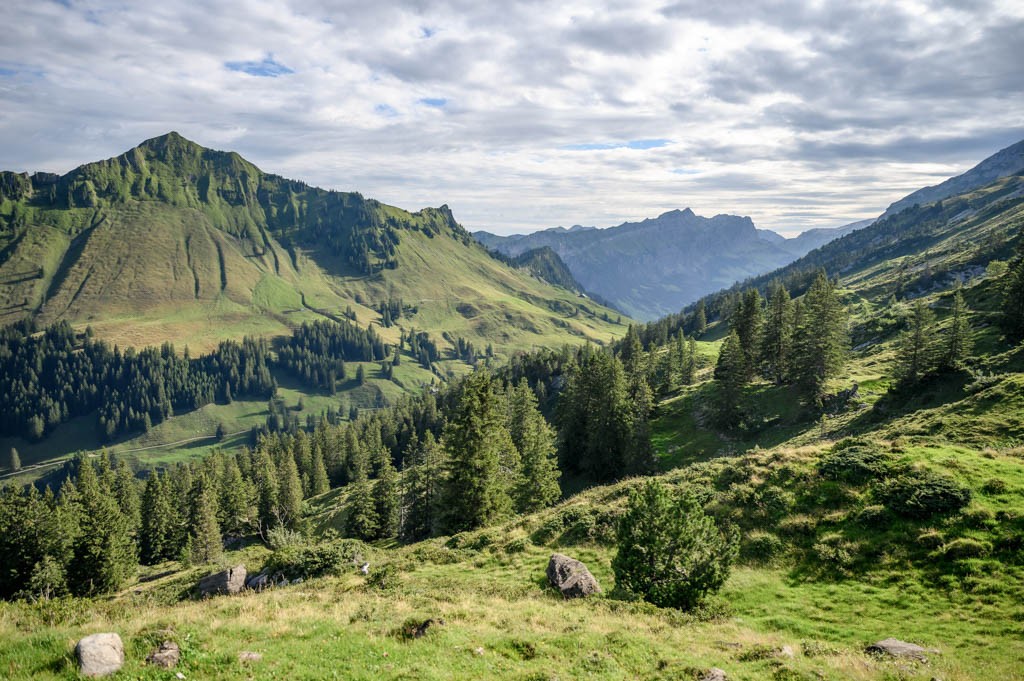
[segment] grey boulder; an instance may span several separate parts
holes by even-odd
[[[922,661],[927,661],[927,654],[932,653],[938,653],[939,651],[932,649],[927,649],[915,644],[903,641],[893,638],[888,638],[870,645],[865,649],[867,653],[898,658],[911,659]]]
[[[222,594],[237,594],[244,588],[246,581],[246,569],[242,564],[205,577],[199,581],[199,591],[201,596],[208,596]]]
[[[721,668],[710,668],[705,674],[700,677],[699,681],[728,681],[726,674]]]
[[[79,670],[82,675],[88,677],[101,677],[111,675],[121,669],[125,661],[123,643],[118,633],[101,633],[87,636],[80,640],[76,647],[76,653],[79,663]]]
[[[564,555],[556,553],[551,556],[546,572],[549,582],[560,591],[564,598],[571,598],[584,597],[602,592],[598,582],[582,562]]]

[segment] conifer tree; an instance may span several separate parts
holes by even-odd
[[[217,498],[212,483],[204,476],[199,476],[196,481],[192,496],[192,511],[189,522],[189,562],[194,565],[219,561],[223,553],[223,543],[218,518]]]
[[[141,522],[140,500],[136,478],[124,460],[117,463],[115,472],[112,479],[112,486],[118,505],[128,522],[131,535],[137,537]]]
[[[968,311],[961,292],[958,288],[954,293],[950,318],[950,328],[943,349],[942,365],[944,369],[955,371],[961,369],[964,361],[971,353],[973,344],[970,334],[970,327],[968,319]]]
[[[235,456],[226,456],[218,503],[219,511],[218,519],[220,524],[222,533],[226,535],[240,535],[250,528],[253,519],[254,501],[254,491],[252,482],[243,475],[238,460]]]
[[[147,480],[141,506],[141,562],[149,566],[176,557],[181,549],[175,543],[174,516],[169,491],[164,476],[155,471]]]
[[[747,375],[752,377],[756,372],[761,350],[761,339],[763,323],[763,300],[757,288],[748,288],[743,294],[738,305],[738,309],[732,321],[732,325],[737,332],[745,360]]]
[[[682,355],[681,370],[681,382],[685,385],[692,385],[696,379],[697,360],[696,353],[696,343],[695,339],[691,337],[686,341],[685,354]]]
[[[19,454],[16,448],[12,447],[8,451],[7,469],[12,472],[20,471],[21,467],[21,462]]]
[[[933,311],[919,298],[914,305],[909,328],[901,337],[898,348],[894,373],[901,384],[908,385],[916,383],[935,368],[936,353],[932,335],[935,320]]]
[[[444,451],[436,441],[432,432],[428,429],[424,434],[422,442],[411,441],[405,458],[406,466],[403,477],[403,499],[401,515],[401,536],[404,541],[418,541],[429,537],[435,530],[440,520],[440,507],[445,464]]]
[[[367,472],[370,465],[364,452],[360,449],[359,453],[352,463],[352,476],[349,485],[351,490],[348,500],[348,511],[346,527],[347,535],[353,537],[365,540],[373,540],[378,536],[379,520],[373,495]]]
[[[524,379],[510,394],[511,401],[509,431],[520,456],[522,467],[521,481],[515,494],[516,510],[525,513],[541,509],[554,503],[561,495],[559,484],[560,472],[557,465],[555,433],[538,409],[536,397]]]
[[[295,458],[286,448],[281,454],[278,466],[279,485],[278,490],[277,517],[279,524],[292,529],[300,522],[302,512],[303,490]]]
[[[312,471],[311,474],[310,492],[311,496],[316,496],[326,493],[330,488],[329,479],[321,448],[317,442],[312,445],[311,464]]]
[[[73,549],[73,556],[68,576],[73,593],[77,595],[88,595],[108,593],[121,587],[137,567],[137,558],[134,543],[130,535],[129,523],[117,505],[111,490],[102,488],[95,469],[90,461],[84,460],[80,464],[77,486],[81,511],[80,531]]]
[[[694,337],[698,337],[704,334],[707,328],[707,320],[704,300],[703,298],[698,301],[694,315],[693,330]]]
[[[799,322],[796,326],[794,338],[794,352],[792,366],[794,377],[807,398],[818,405],[825,396],[826,382],[842,369],[849,342],[846,311],[839,300],[833,283],[820,271],[798,309]]]
[[[373,487],[373,497],[377,518],[377,538],[384,539],[395,536],[398,531],[398,526],[400,502],[398,473],[394,466],[390,453],[384,450],[378,476]]]
[[[467,377],[462,384],[458,403],[444,429],[443,445],[447,453],[448,471],[443,497],[444,519],[444,531],[452,534],[482,526],[510,512],[512,505],[509,484],[513,471],[502,470],[502,463],[510,460],[517,452],[506,427],[499,396],[495,394],[490,377],[486,372],[477,371]]]
[[[743,389],[747,382],[747,369],[746,360],[738,334],[734,329],[722,344],[714,374],[717,384],[717,416],[724,425],[731,427],[738,425],[742,417],[741,405]]]
[[[611,480],[631,473],[633,443],[632,410],[627,398],[626,378],[621,363],[608,353],[586,348],[582,352],[578,364],[569,367],[567,380],[557,406],[560,458],[564,467],[597,480]]]
[[[257,505],[257,520],[261,533],[277,524],[278,513],[279,478],[278,472],[269,454],[262,447],[257,450],[254,469],[255,474]]]
[[[1014,343],[1018,343],[1024,340],[1024,239],[1019,243],[1017,255],[1001,278],[1002,300],[1002,315],[1000,319],[1000,325],[1009,340]]]
[[[776,283],[771,288],[766,312],[761,356],[766,376],[777,384],[783,384],[789,376],[792,350],[794,319],[794,308],[788,292],[782,284]]]

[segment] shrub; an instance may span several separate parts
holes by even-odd
[[[290,578],[301,577],[308,578],[341,573],[362,558],[365,546],[362,542],[352,539],[342,539],[317,544],[300,546],[290,545],[276,551],[270,557],[264,567],[272,573],[282,573]]]
[[[394,565],[386,564],[382,566],[371,570],[366,580],[365,584],[366,588],[386,592],[391,592],[396,590],[401,584],[401,578],[398,570]]]
[[[988,495],[998,495],[1007,492],[1008,486],[1004,480],[997,478],[992,478],[983,482],[982,491]]]
[[[650,481],[631,491],[626,511],[619,521],[618,534],[618,551],[612,563],[617,586],[661,607],[694,608],[709,594],[717,592],[725,582],[738,552],[738,537],[736,532],[723,533],[703,510],[691,492],[672,492],[657,481]]]
[[[747,535],[741,545],[741,556],[747,561],[761,563],[770,563],[784,553],[785,545],[781,539],[774,534],[767,532],[755,530]]]
[[[525,551],[527,547],[526,539],[520,538],[508,542],[501,548],[505,553],[510,554],[521,553]]]
[[[942,552],[944,558],[948,560],[959,560],[984,557],[990,553],[992,549],[992,545],[988,543],[969,538],[959,538],[946,545]]]
[[[843,481],[854,484],[862,484],[872,480],[885,477],[889,472],[892,466],[892,459],[890,455],[875,446],[858,444],[839,449],[835,449],[819,463],[818,469],[820,474],[827,479]]]
[[[941,547],[945,542],[945,535],[940,531],[933,529],[928,529],[922,531],[918,536],[916,542],[922,547],[928,549],[935,549]]]
[[[885,505],[894,512],[902,516],[919,519],[925,519],[942,514],[949,514],[959,511],[968,505],[971,499],[971,491],[949,477],[926,470],[909,470],[886,482],[881,489],[881,497]]]
[[[845,539],[840,533],[829,533],[824,535],[813,545],[813,550],[819,561],[829,567],[842,570],[850,566],[855,562],[857,555],[857,545]]]
[[[875,528],[880,528],[886,525],[889,519],[889,513],[885,506],[881,505],[870,505],[860,510],[857,515],[857,522],[864,527]]]

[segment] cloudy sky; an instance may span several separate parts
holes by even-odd
[[[80,163],[116,155],[148,138],[173,129],[206,146],[237,151],[264,169],[325,187],[354,191],[411,209],[448,203],[465,227],[508,233],[569,224],[607,226],[689,206],[700,214],[732,213],[751,216],[758,225],[788,234],[876,215],[900,196],[958,173],[1024,135],[1024,1],[972,0],[885,2],[711,2],[704,0],[545,2],[295,0],[181,1],[5,0],[0,55],[0,169],[65,172]]]

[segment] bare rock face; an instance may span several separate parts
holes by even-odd
[[[563,597],[568,598],[585,597],[602,591],[597,581],[583,563],[567,556],[556,553],[551,556],[546,572],[549,582],[562,593]]]
[[[168,669],[174,668],[180,662],[180,649],[178,645],[171,641],[165,641],[153,652],[147,658],[147,662],[154,665]]]
[[[120,670],[125,660],[123,643],[118,633],[101,633],[87,636],[80,640],[76,647],[76,653],[79,663],[79,670],[82,676],[96,678],[110,675]]]
[[[221,594],[237,594],[244,588],[246,581],[246,569],[242,564],[229,569],[203,578],[199,583],[199,592],[202,597]]]
[[[915,644],[910,643],[893,638],[888,638],[877,642],[868,646],[865,651],[871,654],[888,656],[897,658],[912,659],[922,661],[927,661],[927,654],[940,652],[933,649],[927,649]]]

